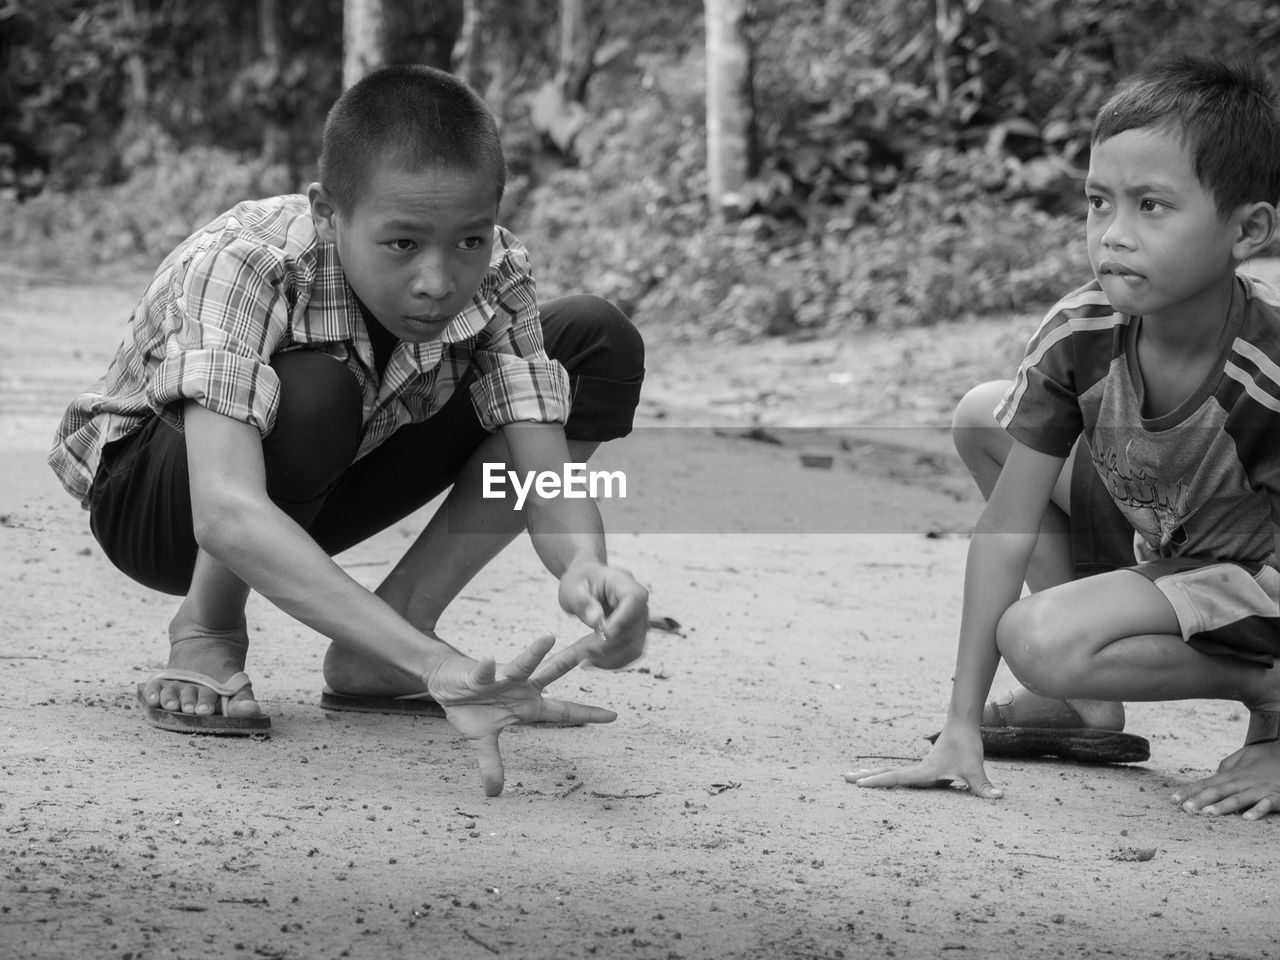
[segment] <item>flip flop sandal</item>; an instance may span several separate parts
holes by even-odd
[[[231,736],[269,736],[271,724],[270,718],[264,715],[241,717],[227,716],[225,712],[230,699],[250,684],[250,679],[246,673],[238,672],[223,682],[198,672],[178,670],[164,670],[152,679],[185,682],[209,688],[219,695],[219,712],[211,714],[191,714],[169,711],[147,702],[144,695],[146,683],[137,686],[137,698],[149,724],[165,731],[182,733]]]
[[[426,692],[395,697],[363,696],[355,696],[336,693],[326,687],[322,692],[320,700],[320,708],[328,711],[420,716],[442,718],[446,716],[445,709]]]
[[[323,711],[345,712],[440,718],[447,718],[443,707],[426,692],[395,697],[357,696],[337,693],[326,687],[322,692],[319,705]],[[584,723],[562,723],[554,721],[541,721],[529,725],[544,727],[581,727]]]
[[[980,730],[985,755],[989,757],[1023,758],[1050,757],[1085,763],[1125,763],[1146,761],[1150,756],[1150,744],[1146,738],[1120,731],[1094,729],[1085,726],[1077,711],[1064,701],[1054,701],[1036,697],[1044,702],[1023,706],[1021,711],[1032,724],[1012,722],[1016,700],[1012,691],[1003,701],[987,701],[983,716],[998,723],[983,723]],[[938,738],[936,733],[926,738],[933,742]]]

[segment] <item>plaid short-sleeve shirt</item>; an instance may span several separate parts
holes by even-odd
[[[368,454],[402,425],[427,419],[442,407],[469,369],[476,369],[469,391],[480,421],[490,430],[518,421],[563,422],[569,413],[569,385],[565,370],[545,354],[534,284],[523,244],[498,226],[489,269],[467,308],[453,318],[438,342],[398,343],[380,378],[359,304],[346,282],[333,246],[317,238],[305,196],[293,195],[239,204],[186,239],[161,264],[129,320],[129,328],[104,376],[73,400],[59,425],[48,461],[65,488],[86,506],[104,447],[158,415],[181,430],[183,402],[193,399],[215,412],[255,426],[264,437],[274,426],[280,387],[270,365],[272,355],[288,350],[317,349],[344,362],[362,389],[363,423],[358,458]]]

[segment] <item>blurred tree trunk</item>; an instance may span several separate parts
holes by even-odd
[[[141,26],[139,21],[136,0],[120,0],[120,17],[128,32],[129,52],[125,59],[127,82],[125,89],[124,116],[124,127],[127,138],[136,136],[147,126],[149,111],[149,90],[146,66],[140,52],[142,48]]]
[[[708,199],[713,212],[729,218],[744,214],[748,203],[742,189],[754,171],[754,112],[752,70],[752,46],[748,31],[748,0],[704,0],[706,28],[707,93],[706,111],[708,184]]]
[[[599,14],[598,4],[582,0],[560,0],[560,39],[557,72],[557,80],[566,98],[572,102],[585,103],[587,85],[594,70],[594,55],[603,37],[605,30]]]
[[[387,56],[386,18],[383,0],[344,0],[343,29],[343,89],[349,87],[370,72],[386,64]]]
[[[585,105],[587,85],[594,71],[596,51],[604,34],[604,28],[599,15],[599,4],[590,0],[560,0],[558,24],[559,40],[554,77],[539,88],[530,101],[530,119],[535,129],[547,137],[562,154],[572,156],[574,140],[590,120]]]
[[[962,6],[958,7],[953,0],[935,0],[934,37],[932,54],[935,85],[935,95],[940,115],[946,123],[951,121],[951,99],[953,90],[950,73],[952,47],[962,31],[964,23],[964,11]]]
[[[261,54],[268,77],[274,78],[273,84],[278,85],[283,71],[283,50],[281,38],[281,24],[278,0],[259,0],[258,7],[259,31]],[[280,162],[287,154],[287,133],[276,110],[268,110],[263,118],[262,141],[262,155],[269,162]]]
[[[480,0],[462,0],[462,23],[452,53],[452,65],[454,73],[474,88],[479,88],[481,76],[481,65],[483,58],[482,32],[480,22],[482,4]]]

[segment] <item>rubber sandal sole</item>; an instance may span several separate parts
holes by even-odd
[[[201,735],[255,737],[262,738],[270,736],[271,722],[268,716],[244,717],[230,717],[219,714],[198,715],[167,711],[147,703],[144,698],[144,683],[137,686],[137,699],[147,721],[152,726],[170,732]]]
[[[406,699],[387,697],[353,696],[340,694],[325,690],[321,695],[320,708],[327,711],[380,714],[442,718],[447,717],[444,708],[437,702],[432,699]]]
[[[1129,763],[1147,761],[1150,757],[1150,743],[1145,738],[1129,733],[1082,728],[1074,729],[1028,727],[984,727],[980,731],[985,754],[989,757],[1020,758],[1053,757],[1082,763]],[[927,737],[931,742],[936,740],[938,733]]]

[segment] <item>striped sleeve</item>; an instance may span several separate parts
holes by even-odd
[[[489,431],[514,422],[566,422],[570,407],[570,391],[568,377],[563,367],[547,355],[544,347],[535,283],[529,269],[528,256],[522,244],[504,230],[499,230],[494,244],[502,249],[495,259],[496,282],[492,296],[493,317],[479,337],[474,357],[481,373],[471,386],[471,396],[480,421]]]
[[[1079,353],[1082,344],[1087,347],[1110,345],[1114,328],[1123,321],[1094,282],[1067,296],[1052,308],[1032,336],[1013,382],[995,411],[997,421],[1014,439],[1042,453],[1065,459],[1082,430],[1083,421],[1078,398],[1091,384],[1096,373],[1105,373],[1107,363],[1082,362]]]
[[[193,399],[212,411],[256,427],[264,437],[272,429],[279,401],[279,383],[268,361],[276,345],[287,335],[288,313],[283,275],[277,256],[248,239],[233,238],[198,252],[174,278],[175,292],[161,321],[164,355],[148,386],[148,402],[163,419],[181,429],[181,402]]]
[[[1245,327],[1234,341],[1224,370],[1226,389],[1219,393],[1220,399],[1229,411],[1226,425],[1251,486],[1266,492],[1269,496],[1273,523],[1280,525],[1280,361],[1280,307],[1265,295],[1273,291],[1255,289],[1250,305],[1250,314]]]

